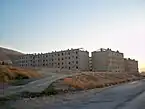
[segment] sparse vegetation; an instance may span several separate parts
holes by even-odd
[[[31,78],[37,78],[41,77],[41,75],[34,71],[30,69],[15,68],[15,67],[8,66],[0,65],[0,82],[10,82],[12,80],[19,80]]]
[[[116,73],[118,74],[110,73],[85,73],[87,74],[83,74],[75,76],[69,78],[65,78],[63,82],[66,84],[71,86],[75,88],[88,89],[96,88],[100,88],[106,86],[114,85],[119,83],[123,83],[129,81],[127,82],[136,80],[140,77],[135,75],[124,73]]]

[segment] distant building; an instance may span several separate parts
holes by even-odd
[[[67,50],[48,53],[40,54],[29,54],[21,56],[20,57],[17,61],[16,59],[17,66],[18,65],[22,67],[40,67],[55,68],[66,69],[73,70],[77,70],[88,71],[89,69],[89,52],[85,51],[81,49],[71,49],[69,50],[69,49]]]
[[[120,51],[112,51],[112,50],[108,48],[109,49],[104,49],[102,48],[98,51],[96,51],[92,52],[92,69],[93,71],[104,72],[124,72],[124,54],[119,52]]]
[[[18,60],[15,61],[16,65],[20,66],[21,67],[46,67],[51,68],[52,66],[52,60],[51,62],[52,58],[52,57],[50,53],[41,54],[43,53],[39,54],[28,54],[20,56]]]
[[[14,61],[13,65],[19,66],[22,67],[28,67],[26,68],[33,67],[37,67],[35,68],[43,67],[55,69],[56,68],[60,70],[62,69],[73,70],[89,71],[104,72],[127,72],[131,73],[138,72],[138,61],[130,59],[124,59],[124,54],[118,51],[114,51],[108,48],[109,49],[104,49],[102,48],[97,51],[92,52],[92,56],[90,58],[89,56],[89,52],[79,48],[77,49],[71,49],[59,51],[49,52],[51,53],[45,53],[31,54],[21,55],[18,59]],[[10,64],[12,62],[7,61],[7,63],[9,63]],[[1,61],[0,63],[2,63]]]
[[[125,58],[124,60],[125,72],[131,73],[135,73],[139,72],[138,69],[138,61],[137,61],[133,59],[128,58],[128,59]]]

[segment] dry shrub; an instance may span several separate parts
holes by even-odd
[[[37,78],[41,77],[41,75],[34,71],[29,69],[24,69],[16,67],[6,66],[4,66],[0,65],[0,82],[8,82],[8,81],[16,79],[18,76],[26,77],[31,78]]]
[[[75,88],[88,89],[98,87],[96,88],[101,88],[106,86],[115,85],[119,83],[123,83],[130,80],[130,78],[134,78],[133,77],[135,78],[135,76],[124,73],[115,73],[117,74],[111,73],[95,73],[93,74],[90,73],[86,74],[82,74],[68,78],[66,78],[64,79],[64,83],[69,85]]]

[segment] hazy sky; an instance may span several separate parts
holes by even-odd
[[[47,52],[57,50],[82,47],[90,51],[96,50],[102,47],[106,48],[110,48],[114,50],[118,50],[124,53],[125,57],[135,58],[135,59],[139,60],[139,64],[140,68],[145,66],[145,0],[0,0],[0,46],[16,49],[26,53],[43,52]]]

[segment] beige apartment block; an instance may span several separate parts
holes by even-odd
[[[112,51],[112,50],[108,48],[109,49],[105,49],[101,48],[100,50],[92,52],[92,69],[93,71],[104,72],[124,72],[124,54],[119,52],[120,51]]]
[[[124,60],[125,72],[132,73],[138,73],[138,61],[134,60],[136,59],[132,59],[128,58],[128,59],[125,58]]]
[[[81,49],[69,49],[71,50],[67,49],[69,50],[57,51],[49,53],[39,54],[28,54],[21,56],[20,57],[17,61],[16,59],[16,65],[18,65],[22,67],[40,67],[55,68],[66,69],[73,70],[77,70],[88,71],[89,69],[89,52],[87,51],[85,51]]]
[[[51,58],[51,54],[49,53],[41,54],[43,53],[39,54],[28,54],[20,56],[18,60],[15,61],[15,65],[17,65],[21,67],[47,67],[51,68],[52,67]]]
[[[69,50],[58,51],[56,52],[52,52],[52,58],[53,64],[53,68],[67,69],[74,70],[88,71],[89,69],[89,52],[87,51],[85,51],[81,49],[69,49],[71,50],[67,49]]]

